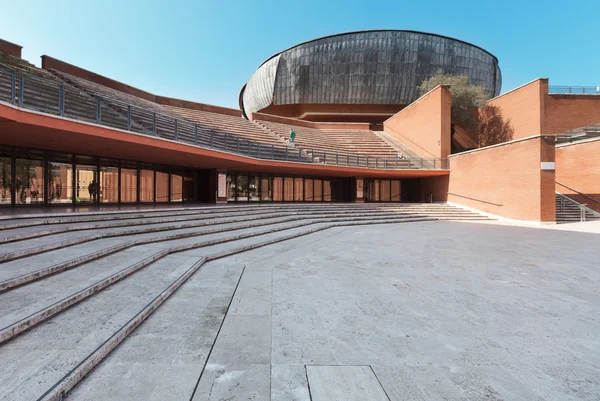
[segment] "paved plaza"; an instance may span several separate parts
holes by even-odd
[[[206,264],[182,289],[75,388],[67,400],[95,400],[102,393],[108,399],[157,400],[176,399],[213,400],[311,400],[337,399],[364,400],[369,387],[348,391],[352,383],[334,386],[331,380],[318,380],[309,388],[307,371],[316,366],[366,367],[365,381],[371,371],[386,398],[397,400],[600,400],[600,304],[598,259],[600,235],[450,222],[435,222],[332,229]]]
[[[465,211],[441,205],[300,206],[206,208],[61,215],[11,217],[0,222],[0,401],[65,400],[206,401],[263,400],[291,401],[404,400],[567,401],[600,399],[600,272],[598,265],[600,234],[502,225]]]

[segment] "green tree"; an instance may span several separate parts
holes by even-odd
[[[489,98],[482,87],[469,84],[469,78],[462,75],[445,74],[442,70],[438,70],[435,75],[423,82],[420,87],[420,96],[422,96],[439,85],[449,85],[452,98],[451,112],[452,122],[461,126],[467,129],[476,129],[478,124],[475,108],[481,108]]]
[[[450,135],[454,135],[454,123],[473,133],[477,140],[479,147],[488,146],[512,140],[514,132],[509,120],[505,121],[502,117],[500,110],[495,106],[485,105],[489,97],[481,86],[469,85],[469,78],[462,75],[445,74],[442,70],[438,70],[435,75],[424,81],[419,88],[421,97],[439,85],[448,85],[452,97],[451,114],[452,123]],[[455,150],[455,144],[453,143],[453,154]]]

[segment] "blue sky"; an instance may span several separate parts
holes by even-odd
[[[600,7],[599,0],[555,1],[520,0],[496,1],[397,1],[358,0],[258,1],[111,1],[64,0],[57,2],[32,0],[24,3],[3,0],[0,30],[0,38],[22,45],[24,58],[39,65],[40,55],[46,54],[156,94],[237,108],[239,90],[263,60],[277,52],[300,42],[326,35],[356,30],[389,28],[426,31],[458,38],[481,46],[498,57],[503,75],[503,93],[538,77],[549,77],[551,84],[572,85],[600,85],[600,54],[598,50]]]

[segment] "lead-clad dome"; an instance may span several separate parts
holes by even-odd
[[[346,33],[324,37],[300,44],[279,53],[266,60],[251,77],[240,93],[240,106],[245,115],[262,110],[272,105],[328,104],[379,105],[408,105],[418,98],[418,87],[424,80],[433,75],[440,69],[446,73],[467,76],[472,84],[484,87],[490,98],[499,95],[501,86],[501,75],[497,58],[485,50],[466,42],[434,34],[397,30],[377,30]]]

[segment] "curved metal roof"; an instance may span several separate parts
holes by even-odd
[[[482,48],[467,42],[441,35],[407,30],[367,30],[326,36],[301,43],[275,54],[263,62],[240,92],[240,107],[245,114],[262,110],[270,105],[315,104],[408,104],[418,98],[418,86],[441,69],[448,73],[467,76],[472,84],[484,87],[490,98],[499,94],[501,85],[501,74],[496,57]]]

